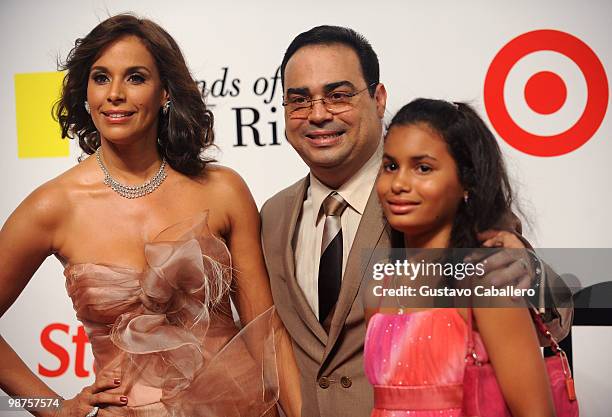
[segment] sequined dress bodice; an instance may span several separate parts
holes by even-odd
[[[392,390],[408,398],[406,402],[413,403],[415,407],[386,409],[379,406],[373,410],[372,417],[461,417],[461,408],[445,406],[444,401],[437,402],[431,399],[437,396],[443,399],[447,387],[458,387],[462,384],[466,363],[468,325],[455,308],[426,310],[405,314],[376,314],[369,320],[366,338],[364,355],[365,369],[368,379],[375,389],[375,394],[386,394]],[[486,361],[487,355],[478,333],[474,332],[475,349],[482,361]]]

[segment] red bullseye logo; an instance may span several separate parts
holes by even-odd
[[[526,85],[524,94],[526,102],[531,109],[536,112],[542,114],[552,114],[559,110],[563,105],[567,97],[567,89],[565,84],[561,77],[554,73],[549,71],[542,71],[532,76],[528,81]]]
[[[595,133],[604,119],[608,105],[609,89],[605,70],[595,53],[582,41],[574,36],[564,32],[553,30],[538,30],[523,34],[512,40],[501,49],[494,58],[487,72],[484,85],[484,100],[487,113],[491,123],[497,132],[509,145],[522,152],[536,156],[557,156],[569,153],[586,143]],[[542,51],[552,51],[563,55],[575,63],[582,73],[586,82],[587,98],[583,112],[575,123],[563,132],[547,136],[531,133],[517,124],[508,111],[504,97],[504,90],[508,75],[516,63],[529,54]],[[568,101],[568,90],[565,81],[556,73],[549,71],[538,71],[529,78],[524,87],[524,99],[530,110],[540,115],[548,115],[558,112]]]

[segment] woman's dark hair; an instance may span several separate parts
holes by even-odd
[[[460,204],[454,222],[449,246],[455,248],[480,247],[476,234],[500,224],[501,220],[511,212],[513,196],[500,149],[494,136],[472,107],[465,103],[452,103],[445,101],[419,98],[402,107],[389,123],[388,130],[396,126],[423,124],[440,134],[446,142],[451,155],[456,162],[459,180],[469,195],[467,203]]]
[[[368,88],[369,93],[373,97],[377,86],[379,82],[379,62],[376,54],[371,45],[366,38],[352,29],[345,27],[324,25],[315,27],[295,37],[285,52],[281,65],[281,81],[284,87],[285,68],[288,62],[293,55],[301,48],[312,45],[325,45],[340,44],[351,48],[356,54],[359,60],[364,79]]]
[[[153,57],[159,72],[162,85],[168,94],[171,103],[167,116],[160,110],[158,118],[158,150],[172,168],[188,176],[195,176],[201,174],[206,164],[215,160],[203,157],[203,152],[213,144],[213,115],[206,107],[194,80],[191,76],[179,47],[174,39],[162,28],[154,22],[127,14],[121,14],[109,18],[99,24],[84,38],[77,39],[65,62],[59,65],[61,70],[68,70],[63,82],[61,97],[54,107],[54,116],[59,121],[62,131],[62,137],[78,138],[80,146],[85,153],[92,155],[100,145],[100,139],[92,119],[85,109],[84,103],[87,99],[87,86],[91,67],[109,44],[125,36],[135,36],[139,38]]]

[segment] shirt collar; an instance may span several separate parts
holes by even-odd
[[[361,215],[363,214],[376,179],[382,159],[383,147],[383,141],[381,140],[376,150],[366,163],[352,177],[336,190],[330,188],[317,179],[312,173],[309,174],[310,178],[310,186],[308,191],[312,201],[313,212],[312,223],[315,228],[317,226],[321,206],[324,200],[332,191],[336,191],[348,203],[350,207]]]

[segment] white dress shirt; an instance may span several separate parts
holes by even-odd
[[[346,267],[347,258],[368,200],[376,179],[382,159],[382,141],[375,152],[359,171],[338,189],[333,190],[322,183],[310,172],[310,183],[297,225],[297,233],[295,237],[295,254],[296,276],[297,282],[316,317],[319,317],[318,284],[318,277],[324,221],[324,215],[321,210],[321,206],[324,200],[332,191],[336,191],[348,204],[341,217],[341,222],[343,238],[343,257],[342,268],[343,274]]]

